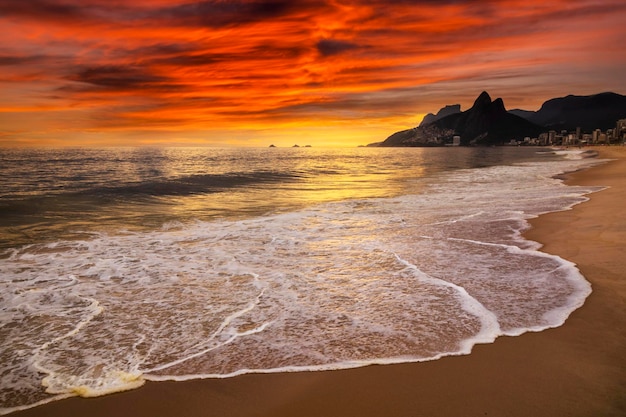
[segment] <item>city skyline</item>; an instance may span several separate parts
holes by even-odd
[[[27,2],[0,0],[0,28],[6,36],[0,51],[0,146],[113,146],[128,145],[289,146],[296,143],[317,146],[354,146],[384,140],[391,132],[417,126],[425,114],[449,104],[460,104],[465,111],[482,90],[503,98],[507,109],[537,110],[545,100],[570,94],[585,95],[609,91],[626,94],[625,7],[622,1],[439,1],[386,3],[381,1],[223,1],[141,0],[130,3],[117,0],[32,0]]]

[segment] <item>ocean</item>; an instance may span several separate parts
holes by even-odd
[[[434,360],[447,355],[469,354],[474,344],[492,342],[498,337],[560,326],[591,292],[591,286],[571,262],[540,251],[540,245],[522,237],[530,219],[544,213],[570,209],[601,187],[566,186],[558,175],[603,162],[579,150],[557,151],[546,148],[502,147],[494,148],[108,148],[0,149],[0,415],[71,396],[94,396],[139,387],[146,381],[222,378],[247,373],[290,372],[341,369],[368,365]]]

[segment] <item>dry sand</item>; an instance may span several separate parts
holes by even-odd
[[[618,159],[607,164],[569,175],[570,183],[611,186],[606,190],[593,194],[591,200],[568,211],[545,215],[532,221],[533,228],[525,236],[544,244],[543,250],[575,262],[593,286],[593,292],[583,307],[573,313],[564,326],[537,333],[528,333],[518,337],[501,337],[492,344],[475,346],[472,355],[444,358],[434,362],[368,367],[342,371],[261,375],[249,375],[221,380],[149,383],[137,390],[91,399],[73,398],[13,414],[17,417],[36,416],[218,416],[222,417],[237,416],[433,416],[525,416],[594,416],[605,417],[626,415],[626,173],[626,147],[603,147],[598,149],[601,157]]]

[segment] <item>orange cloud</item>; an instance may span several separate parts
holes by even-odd
[[[381,140],[399,126],[407,128],[420,122],[422,115],[446,104],[460,103],[467,107],[482,89],[504,98],[508,107],[537,108],[545,99],[570,93],[590,94],[608,90],[624,93],[626,86],[621,71],[626,63],[624,49],[626,6],[619,0],[546,2],[530,0],[390,2],[361,0],[343,1],[235,0],[231,1],[145,0],[131,2],[115,0],[32,0],[0,3],[0,29],[11,41],[0,48],[0,144],[50,142],[89,144],[162,142],[189,143],[256,145],[272,137],[291,143],[295,134],[308,137],[313,144],[354,144]]]

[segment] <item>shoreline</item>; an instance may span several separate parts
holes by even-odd
[[[523,233],[526,238],[542,243],[541,251],[553,254],[575,263],[592,286],[593,291],[582,307],[572,313],[564,325],[560,327],[513,337],[501,337],[491,344],[476,345],[470,355],[450,356],[434,361],[393,365],[374,365],[346,370],[271,374],[250,374],[224,379],[195,380],[183,382],[148,382],[138,389],[90,399],[72,398],[9,414],[16,417],[86,415],[95,417],[112,415],[159,416],[321,416],[508,416],[626,416],[626,294],[626,261],[622,246],[626,241],[626,223],[623,212],[626,193],[626,147],[589,147],[599,151],[599,158],[616,160],[589,169],[566,174],[567,183],[610,187],[589,196],[590,200],[566,211],[544,214],[530,221],[532,228]]]

